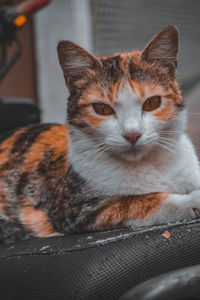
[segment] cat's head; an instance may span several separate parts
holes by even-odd
[[[183,102],[176,79],[177,54],[178,50],[178,32],[174,25],[169,25],[153,37],[142,52],[137,50],[127,53],[118,53],[111,56],[103,57],[95,56],[78,45],[69,41],[61,41],[58,46],[58,56],[70,94],[68,102],[67,118],[72,137],[82,147],[94,147],[95,151],[98,147],[103,151],[130,161],[137,160],[141,158],[156,146],[167,148],[178,133],[184,130],[185,124],[183,113]]]

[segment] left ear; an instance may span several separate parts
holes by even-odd
[[[167,68],[170,73],[175,73],[175,71],[177,64],[178,42],[178,33],[177,28],[173,25],[169,25],[163,29],[155,35],[151,41],[149,42],[145,48],[142,53],[142,58],[143,58],[148,62],[152,63],[153,62],[157,63],[165,68]]]
[[[99,70],[101,66],[101,63],[96,56],[95,56],[77,44],[73,42],[69,41],[60,41],[57,48],[59,61],[64,74],[65,79],[67,87],[70,89],[73,87],[77,88],[82,85],[85,81],[85,79],[90,78],[96,74],[97,70]]]

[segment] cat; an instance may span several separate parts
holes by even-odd
[[[58,57],[70,95],[68,100],[67,115],[67,125],[51,124],[38,124],[19,129],[2,139],[0,146],[0,238],[1,242],[23,239],[33,236],[45,237],[68,233],[106,230],[128,226],[138,226],[153,225],[192,219],[199,217],[200,205],[200,171],[198,159],[193,146],[186,133],[187,113],[176,78],[178,43],[178,31],[174,25],[168,25],[155,35],[142,51],[137,50],[127,53],[119,53],[104,57],[97,57],[75,43],[68,41],[61,41],[58,45]]]

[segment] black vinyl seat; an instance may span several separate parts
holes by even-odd
[[[148,280],[137,286],[131,289],[122,296],[119,300],[158,300],[191,300],[200,299],[200,264],[195,266],[189,267],[176,270],[160,275]]]
[[[18,242],[14,244],[5,244],[0,246],[0,299],[5,300],[72,300],[79,299],[83,300],[114,299],[118,299],[126,292],[137,285],[141,284],[145,281],[161,274],[181,268],[191,267],[200,263],[200,220],[152,227],[133,229],[129,228],[98,233],[81,234],[47,238],[36,238]]]

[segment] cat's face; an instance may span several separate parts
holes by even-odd
[[[58,49],[59,57],[67,85],[70,91],[70,95],[68,103],[68,123],[75,141],[79,142],[80,150],[89,147],[94,148],[94,151],[98,151],[122,158],[128,161],[138,160],[155,147],[160,145],[164,148],[170,148],[173,138],[177,138],[177,134],[184,129],[185,119],[183,115],[183,105],[178,86],[175,79],[176,69],[176,60],[178,48],[178,36],[176,28],[170,25],[157,34],[146,47],[143,51],[134,51],[129,53],[117,54],[107,57],[96,57],[79,46],[71,42],[64,41],[59,44]]]

